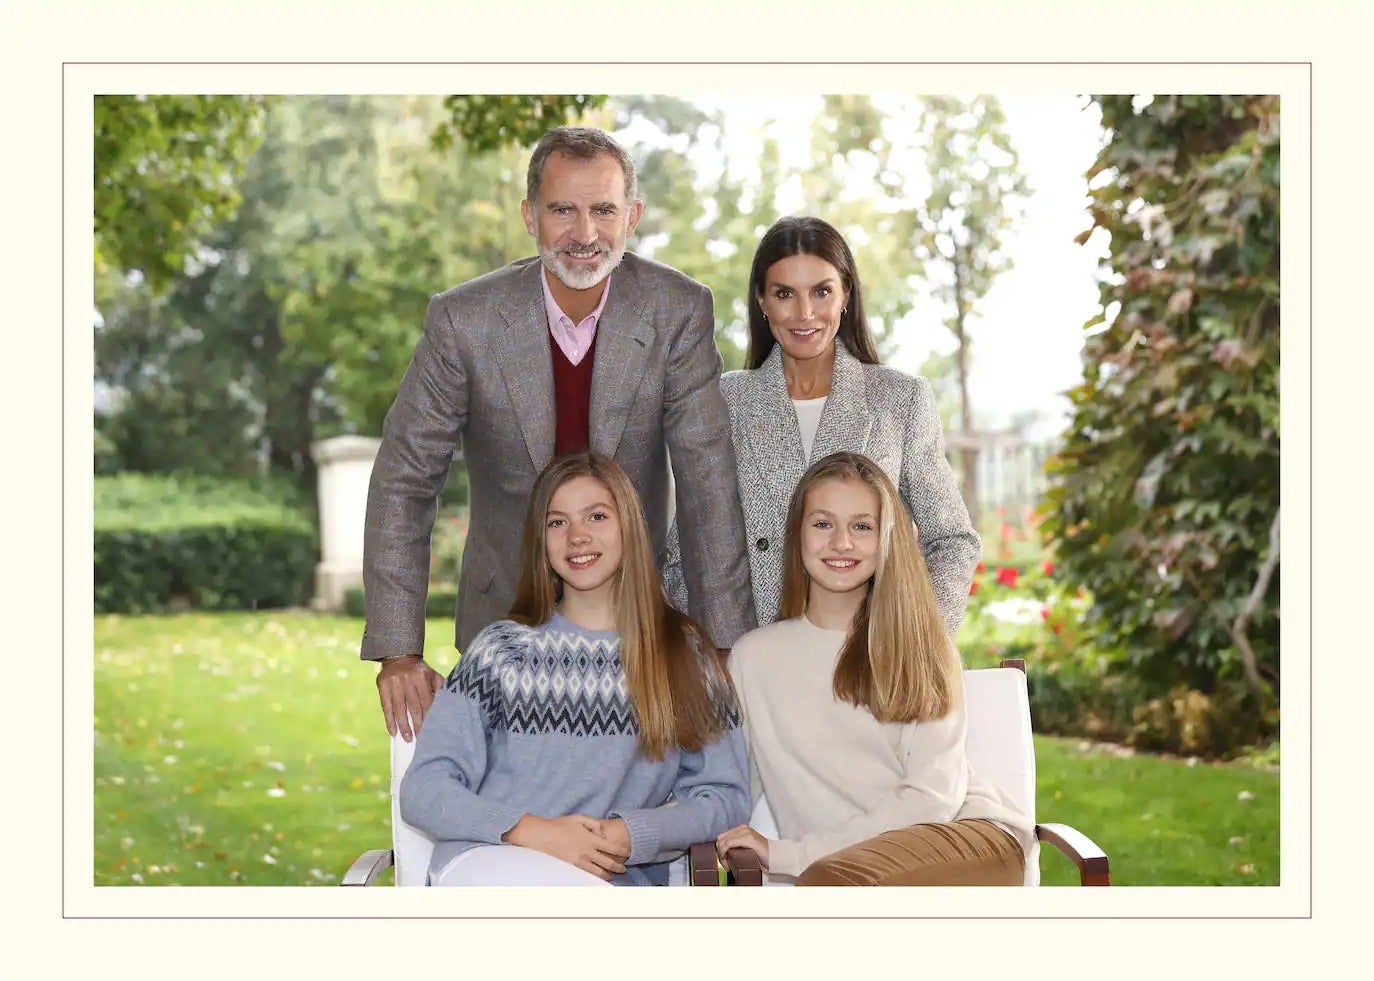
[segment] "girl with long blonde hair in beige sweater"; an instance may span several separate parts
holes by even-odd
[[[837,453],[814,463],[803,476],[789,503],[779,621],[741,637],[731,654],[730,668],[744,711],[754,801],[765,794],[780,834],[771,840],[745,824],[719,835],[717,849],[745,848],[755,852],[771,876],[805,885],[1020,885],[1033,832],[1029,819],[971,773],[965,749],[967,726],[960,659],[940,613],[910,516],[890,479],[874,462],[857,453]]]

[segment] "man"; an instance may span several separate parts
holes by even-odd
[[[471,516],[460,576],[454,640],[461,651],[485,625],[505,616],[514,597],[521,530],[534,479],[555,455],[589,448],[614,458],[626,471],[641,497],[661,562],[668,521],[671,456],[690,612],[723,650],[755,625],[728,412],[719,388],[721,360],[714,344],[712,296],[706,287],[669,268],[624,251],[642,213],[633,162],[617,143],[599,130],[565,126],[545,134],[531,156],[521,216],[540,253],[436,295],[429,304],[424,330],[386,421],[369,488],[364,545],[366,618],[361,657],[383,662],[376,681],[388,731],[409,741],[420,724],[443,678],[422,660],[430,541],[440,491],[460,442],[468,468]]]

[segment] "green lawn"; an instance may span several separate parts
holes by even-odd
[[[387,740],[375,694],[375,667],[357,660],[361,620],[293,612],[95,618],[95,884],[333,885],[358,853],[389,844]],[[1038,737],[1039,819],[1072,824],[1096,839],[1111,855],[1114,883],[1125,885],[1278,884],[1278,775],[1243,765],[1195,764],[1140,755],[1127,758],[1068,739]],[[442,672],[453,664],[451,620],[430,621],[426,656]],[[1068,861],[1047,849],[1041,861],[1046,885],[1076,881]]]

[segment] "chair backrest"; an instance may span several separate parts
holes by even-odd
[[[402,821],[399,808],[399,785],[414,755],[415,741],[406,742],[399,734],[390,738],[391,798],[392,839],[395,885],[400,886],[426,886],[428,868],[432,855],[434,843],[428,836]]]
[[[1024,672],[1013,667],[967,670],[964,676],[968,720],[967,751],[972,771],[980,780],[992,784],[1034,823],[1036,776],[1027,685]],[[767,837],[778,838],[775,821],[764,797],[755,806],[750,824]],[[1026,862],[1025,885],[1039,885],[1039,847],[1036,841]]]
[[[967,753],[974,775],[994,786],[1034,822],[1036,773],[1027,685],[1025,673],[1013,667],[967,670],[964,675],[968,718]]]
[[[1026,674],[1015,667],[967,670],[964,675],[968,718],[967,753],[972,771],[982,781],[991,784],[1035,824],[1036,771]],[[1024,885],[1033,886],[1039,884],[1039,844],[1036,840],[1027,856]]]

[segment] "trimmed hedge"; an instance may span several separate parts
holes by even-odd
[[[434,619],[453,618],[456,612],[457,595],[456,588],[432,585],[429,590],[426,605],[426,617]],[[365,617],[365,595],[362,587],[353,587],[344,592],[344,611],[349,616],[360,618]]]
[[[199,476],[125,474],[95,479],[94,567],[96,612],[148,613],[188,607],[210,610],[236,610],[304,605],[310,598],[317,555],[317,533],[312,511],[292,489],[270,482],[225,481]]]

